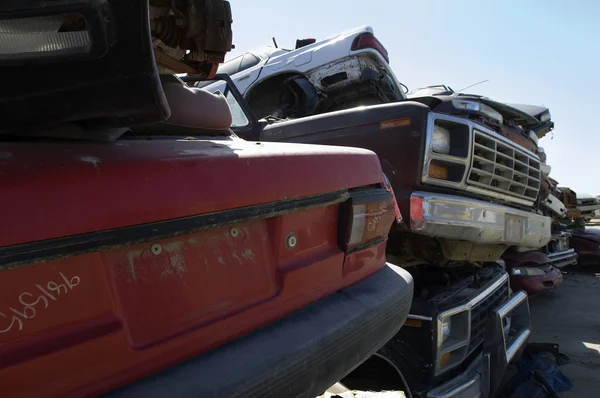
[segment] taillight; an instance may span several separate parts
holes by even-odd
[[[345,204],[345,209],[342,227],[343,230],[341,246],[347,253],[357,249],[364,248],[385,241],[396,216],[395,211],[395,203],[392,194],[383,188],[355,192]]]
[[[423,198],[422,198],[418,196],[411,196],[410,203],[410,214],[411,222],[414,221],[421,221],[424,219],[423,214]]]
[[[352,44],[351,49],[353,51],[368,48],[374,49],[380,53],[388,64],[389,62],[389,58],[388,53],[384,46],[379,41],[371,32],[367,32],[361,34],[355,38]]]

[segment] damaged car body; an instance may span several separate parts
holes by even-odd
[[[363,105],[370,105],[395,101],[405,98],[405,87],[398,82],[390,66],[387,50],[375,36],[371,27],[363,26],[320,41],[305,40],[293,50],[269,47],[243,54],[227,62],[219,68],[219,73],[228,73],[258,119],[270,117],[278,119],[296,118]],[[213,92],[211,84],[200,83],[199,86]]]
[[[410,273],[386,262],[385,249],[389,228],[400,216],[376,155],[364,149],[248,142],[236,136],[229,127],[245,115],[240,95],[226,96],[187,86],[174,73],[190,72],[192,80],[207,79],[231,43],[229,3],[223,0],[189,1],[107,0],[25,1],[0,3],[0,42],[0,75],[5,87],[0,93],[0,175],[1,217],[5,228],[0,230],[0,387],[4,396],[53,397],[246,396],[317,396],[384,345],[398,331],[409,310],[414,287]],[[155,37],[159,15],[174,19],[178,41]],[[174,50],[169,58],[152,57],[168,41]],[[253,177],[267,174],[285,164],[285,172],[258,179]],[[9,84],[20,74],[37,77]],[[205,34],[218,35],[215,47]],[[250,125],[249,115],[241,127]]]

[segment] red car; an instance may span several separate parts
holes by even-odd
[[[579,256],[579,264],[588,266],[593,265],[600,265],[600,229],[586,227],[581,228],[575,228],[568,231],[571,233],[570,246],[576,250]]]
[[[510,276],[510,284],[513,291],[524,290],[531,296],[556,289],[561,284],[563,279],[562,272],[551,264],[551,260],[546,254],[536,251],[519,252],[514,250],[509,249],[502,257],[505,263],[506,269]]]
[[[281,397],[320,394],[385,344],[406,320],[412,297],[412,279],[406,271],[385,262],[387,234],[398,213],[392,193],[386,187],[378,157],[368,150],[323,146],[246,142],[229,131],[233,110],[238,117],[245,106],[231,98],[188,87],[172,75],[160,81],[152,54],[148,0],[63,0],[59,2],[5,2],[0,5],[0,36],[11,30],[0,66],[0,197],[0,389],[2,397],[85,397],[108,393],[116,396]],[[190,11],[216,6],[208,15],[217,18],[229,9],[221,0],[199,2],[202,8],[187,7],[178,0],[159,3]],[[227,24],[205,18],[201,27],[216,26],[220,34]]]

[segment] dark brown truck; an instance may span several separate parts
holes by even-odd
[[[535,119],[514,107],[503,105],[492,108],[493,100],[448,95],[422,97],[394,103],[355,108],[291,120],[266,119],[260,121],[237,118],[234,110],[233,130],[242,137],[264,141],[296,142],[368,148],[378,154],[382,167],[394,191],[404,220],[393,225],[387,247],[388,260],[409,269],[415,281],[415,294],[410,314],[403,328],[387,345],[343,381],[349,387],[359,389],[393,389],[410,391],[413,396],[434,397],[460,394],[490,396],[495,392],[508,363],[517,358],[531,331],[526,292],[511,292],[506,271],[499,257],[510,247],[525,250],[536,250],[550,241],[550,219],[536,212],[541,188],[541,163],[538,155],[536,139],[527,132],[521,133],[514,123],[517,117]]]

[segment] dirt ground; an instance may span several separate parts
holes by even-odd
[[[560,347],[560,351],[571,358],[570,362],[560,368],[573,383],[574,387],[571,391],[560,393],[559,398],[596,398],[600,396],[600,273],[583,274],[573,273],[564,274],[563,285],[555,291],[543,296],[530,298],[530,305],[533,328],[533,335],[529,341],[543,343],[557,343]],[[600,272],[600,267],[593,271]]]

